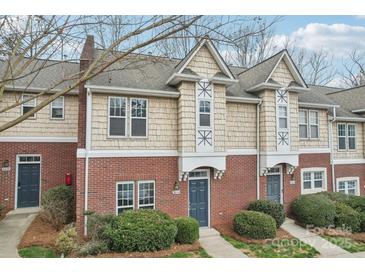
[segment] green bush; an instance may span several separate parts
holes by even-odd
[[[42,219],[49,223],[58,230],[61,229],[64,225],[69,223],[73,221],[75,214],[74,202],[74,198],[72,190],[70,187],[62,185],[50,189],[42,194],[42,208],[41,215]]]
[[[175,238],[176,242],[183,244],[191,244],[195,242],[195,241],[199,239],[199,224],[197,220],[193,218],[189,217],[179,217],[175,219],[175,221],[177,228],[177,233]]]
[[[2,216],[2,213],[5,208],[6,207],[2,204],[0,204],[0,216]]]
[[[67,227],[59,233],[55,243],[56,250],[61,254],[64,254],[64,257],[68,255],[77,248],[78,244],[77,243],[77,233],[75,228],[71,226]]]
[[[118,216],[110,214],[102,215],[96,214],[92,214],[88,216],[87,228],[88,226],[88,236],[94,241],[105,241],[104,233],[106,226],[112,222]]]
[[[360,215],[360,223],[361,221],[360,230],[361,232],[365,232],[365,213],[363,212],[361,212]]]
[[[275,219],[276,223],[276,227],[278,228],[282,225],[285,220],[285,213],[284,209],[282,205],[276,202],[267,200],[256,200],[258,201],[251,202],[247,210],[261,212],[269,215]]]
[[[364,212],[365,214],[365,197],[352,195],[336,192],[322,192],[316,195],[324,195],[331,199],[332,200],[337,202],[341,202],[349,206],[355,210],[359,212]]]
[[[124,212],[123,214],[114,219],[107,225],[103,234],[108,239],[109,247],[112,251],[121,252],[130,252],[137,251],[141,252],[148,251],[153,251],[170,248],[174,242],[177,231],[177,227],[173,219],[166,214],[156,210],[151,210],[134,210]]]
[[[235,215],[233,222],[234,231],[238,233],[239,235],[244,236],[255,239],[261,239],[274,238],[276,234],[276,224],[275,219],[268,215],[264,213],[253,211],[242,211]]]
[[[292,211],[297,221],[304,225],[312,225],[316,227],[326,227],[334,225],[334,221],[336,214],[336,209],[335,202],[331,200],[324,195],[309,194],[300,196],[292,203]]]
[[[360,230],[361,223],[361,219],[360,213],[353,209],[349,206],[345,204],[340,202],[336,202],[336,209],[335,226],[341,228],[349,230],[351,230],[351,232],[359,232]]]
[[[97,255],[99,254],[108,252],[109,250],[107,243],[106,243],[102,241],[90,241],[79,247],[78,252],[77,250],[77,255],[82,257],[90,255]]]

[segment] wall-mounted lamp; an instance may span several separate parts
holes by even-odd
[[[4,168],[8,168],[9,166],[9,160],[4,160],[2,164],[3,169]]]
[[[179,181],[175,181],[173,189],[175,191],[180,190],[180,185]]]

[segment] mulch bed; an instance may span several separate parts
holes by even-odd
[[[177,252],[187,252],[198,251],[200,248],[200,244],[197,240],[193,245],[187,244],[179,245],[177,244],[173,245],[171,249],[152,252],[138,252],[116,253],[105,253],[94,256],[88,256],[84,258],[158,258],[167,257]]]
[[[222,234],[230,237],[236,240],[241,241],[248,244],[252,243],[257,244],[265,244],[269,241],[274,239],[267,239],[259,240],[247,238],[240,235],[235,232],[231,224],[225,224],[221,225],[215,226],[215,230],[216,229]],[[279,228],[277,231],[276,235],[275,240],[293,239],[294,237],[283,229]]]
[[[54,248],[54,244],[59,232],[48,223],[44,222],[38,214],[24,234],[18,246],[19,250],[21,248],[37,245],[50,248]]]

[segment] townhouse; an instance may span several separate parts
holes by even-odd
[[[98,75],[65,96],[58,99],[31,118],[5,131],[0,133],[0,162],[2,166],[0,202],[10,208],[38,206],[42,191],[70,180],[75,190],[77,227],[86,233],[87,211],[119,214],[126,210],[142,208],[156,208],[175,216],[185,215],[195,217],[203,227],[230,222],[234,214],[256,199],[269,199],[282,203],[286,209],[297,195],[325,191],[337,191],[357,195],[365,195],[364,115],[365,111],[365,87],[346,89],[307,85],[286,50],[281,51],[257,65],[248,69],[227,65],[208,37],[198,42],[183,60],[144,55],[137,55],[114,64],[112,70]],[[60,77],[87,67],[101,51],[94,48],[93,36],[88,36],[79,63],[60,63],[47,70],[24,92],[26,83],[16,82],[5,90],[1,108],[12,103],[14,99],[41,92]],[[33,107],[47,94],[0,115],[0,122],[4,123]]]

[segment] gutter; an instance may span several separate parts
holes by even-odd
[[[226,96],[226,102],[244,103],[253,104],[261,104],[261,102],[262,100],[258,98],[248,98],[232,96]]]
[[[256,178],[257,182],[256,182],[257,200],[261,199],[260,198],[260,107],[262,103],[261,99],[260,101],[257,105],[256,109],[257,113],[256,132],[256,148],[257,152],[256,159]]]
[[[91,135],[92,103],[92,94],[89,87],[88,89],[87,87],[87,93],[86,91],[87,96],[86,105],[87,108],[86,113],[86,128],[85,149],[85,160],[84,181],[84,212],[85,214],[88,210],[88,196],[89,164],[89,154],[91,147]],[[88,217],[86,213],[84,216],[84,236],[87,236],[87,223]]]
[[[335,167],[333,153],[333,125],[336,120],[336,108],[334,105],[333,110],[333,117],[329,124],[329,135],[330,153],[331,170],[332,174],[332,192],[335,192],[336,190],[335,177]]]
[[[298,105],[301,107],[305,107],[321,109],[328,109],[332,108],[341,107],[338,105],[324,104],[314,103],[298,102]]]

